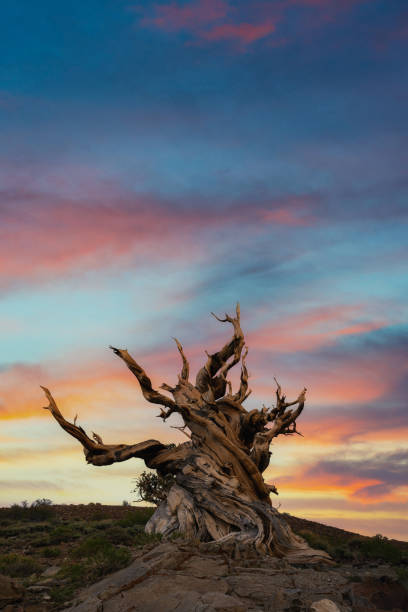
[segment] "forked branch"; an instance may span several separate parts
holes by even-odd
[[[281,434],[286,435],[296,434],[301,435],[296,428],[296,420],[299,416],[304,408],[306,393],[306,388],[304,388],[295,401],[286,402],[286,396],[282,394],[281,387],[275,378],[277,385],[276,397],[277,395],[277,405],[268,414],[268,421],[272,421],[273,425],[267,432],[267,438],[270,442],[275,437]],[[289,407],[297,404],[297,409],[288,410]]]
[[[226,375],[229,370],[239,362],[245,342],[244,336],[240,324],[240,306],[237,302],[236,311],[236,316],[232,317],[225,313],[225,318],[220,318],[213,313],[211,313],[218,321],[232,323],[234,330],[234,334],[231,340],[226,344],[220,350],[213,354],[207,354],[207,361],[203,368],[201,368],[196,377],[196,387],[201,393],[205,393],[208,389],[212,390],[215,400],[224,394],[227,386]]]

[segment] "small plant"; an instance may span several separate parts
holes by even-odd
[[[108,527],[105,532],[105,536],[108,541],[113,544],[118,544],[131,545],[133,540],[132,535],[124,528],[118,525],[113,525]]]
[[[139,477],[134,480],[136,486],[132,491],[139,494],[138,502],[143,501],[154,504],[157,506],[166,499],[170,489],[175,482],[175,478],[171,473],[163,477],[156,473],[144,471]]]
[[[30,538],[30,543],[32,547],[38,548],[42,547],[47,546],[51,544],[51,540],[48,534],[43,535],[41,533],[40,535],[33,537]]]
[[[125,567],[131,561],[131,554],[128,549],[116,546],[109,542],[102,536],[97,535],[89,537],[82,542],[77,548],[72,551],[73,558],[86,560],[88,578],[93,579],[104,575]]]
[[[50,532],[49,537],[49,543],[54,544],[59,544],[63,542],[69,542],[73,540],[78,539],[80,536],[77,529],[70,525],[59,525]]]
[[[378,534],[372,538],[362,539],[358,547],[361,554],[366,558],[370,560],[381,561],[387,562],[393,564],[397,564],[401,562],[401,551],[391,542],[385,537],[380,534]]]
[[[38,572],[40,569],[39,563],[32,558],[27,556],[11,553],[9,554],[0,555],[0,574],[4,574],[13,577],[26,577]]]
[[[151,544],[155,543],[160,542],[162,538],[162,534],[148,534],[143,531],[145,530],[141,530],[134,533],[133,541],[134,545],[138,546],[142,546],[146,544]]]
[[[89,516],[89,520],[93,521],[104,520],[109,519],[109,516],[107,512],[101,506],[101,504],[91,504],[89,505],[94,506],[91,511]]]
[[[336,560],[340,562],[348,561],[367,562],[376,561],[388,563],[396,565],[402,562],[402,554],[398,547],[383,536],[379,534],[371,538],[363,536],[352,538],[345,542],[338,537],[330,537],[322,535],[318,535],[308,530],[298,532],[308,543],[312,548],[325,550]]]
[[[27,501],[24,501],[20,504],[13,504],[5,513],[5,517],[16,520],[23,520],[40,521],[49,520],[55,516],[55,510],[52,506],[52,501],[45,498],[35,500],[30,507]]]
[[[75,591],[79,585],[71,584],[66,584],[64,585],[56,586],[51,589],[49,593],[53,602],[58,605],[64,604],[64,603],[69,601],[73,598]]]
[[[48,558],[56,558],[60,556],[62,551],[61,551],[56,547],[47,547],[43,549],[42,553],[43,557]]]
[[[118,524],[123,527],[144,526],[154,513],[155,508],[150,508],[146,507],[144,508],[135,508],[127,514],[125,518],[119,520]]]
[[[399,567],[397,568],[396,569],[396,573],[399,581],[403,583],[408,583],[408,567]]]

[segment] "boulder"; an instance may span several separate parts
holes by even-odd
[[[42,574],[43,577],[48,578],[55,576],[60,570],[61,568],[58,566],[49,566]]]
[[[311,612],[340,612],[340,610],[338,606],[332,601],[328,599],[322,599],[311,604]]]

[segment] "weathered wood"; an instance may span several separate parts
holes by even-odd
[[[113,348],[114,353],[121,358],[138,380],[146,400],[164,407],[158,416],[165,420],[175,412],[180,414],[184,422],[182,430],[190,440],[176,446],[150,440],[131,445],[106,445],[96,433],[90,439],[81,427],[67,421],[61,413],[48,389],[42,387],[49,401],[47,408],[65,431],[82,443],[87,462],[96,465],[107,465],[134,457],[142,458],[148,467],[156,470],[162,475],[170,473],[175,475],[176,483],[171,489],[167,498],[158,508],[146,526],[148,532],[169,535],[177,531],[208,542],[234,541],[255,547],[258,551],[282,557],[286,555],[316,560],[316,551],[312,551],[302,539],[294,535],[271,503],[270,493],[278,494],[275,486],[264,482],[262,474],[269,465],[271,440],[278,436],[297,434],[296,421],[304,408],[306,388],[295,401],[287,402],[277,382],[276,406],[248,412],[242,404],[249,395],[246,361],[247,350],[240,322],[240,310],[237,304],[235,318],[228,315],[218,321],[231,323],[234,331],[232,339],[217,352],[207,356],[207,361],[197,374],[194,386],[189,380],[189,364],[179,341],[175,340],[182,359],[182,369],[175,387],[165,384],[160,387],[172,394],[173,399],[153,389],[151,381],[143,369],[126,350]],[[229,370],[241,360],[240,387],[235,394],[227,377]],[[326,553],[321,552],[321,559],[327,558]]]

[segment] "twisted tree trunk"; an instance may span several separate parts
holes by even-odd
[[[275,486],[265,484],[262,474],[269,465],[270,455],[269,446],[273,438],[282,435],[296,434],[296,420],[304,408],[306,388],[294,402],[287,402],[277,382],[276,407],[248,411],[242,406],[249,393],[245,341],[240,325],[240,312],[237,304],[236,316],[217,320],[232,323],[234,331],[232,339],[220,351],[208,356],[207,362],[198,372],[194,385],[189,380],[189,365],[180,343],[175,340],[182,359],[182,368],[177,385],[172,387],[164,383],[161,388],[171,393],[171,398],[153,389],[150,379],[126,350],[111,348],[125,363],[138,380],[144,397],[150,402],[161,405],[161,418],[165,420],[176,411],[182,416],[184,423],[183,430],[190,440],[177,446],[163,444],[153,439],[132,445],[106,445],[96,433],[90,439],[81,427],[64,419],[48,389],[43,388],[49,400],[48,408],[62,428],[81,442],[88,463],[101,466],[135,457],[144,459],[146,465],[162,475],[172,473],[176,480],[166,500],[158,508],[146,526],[146,531],[168,536],[177,531],[204,541],[238,542],[254,546],[259,552],[298,559],[328,559],[327,553],[311,550],[304,541],[294,534],[270,501],[270,493],[277,493]],[[234,394],[226,373],[241,360],[240,389]]]

